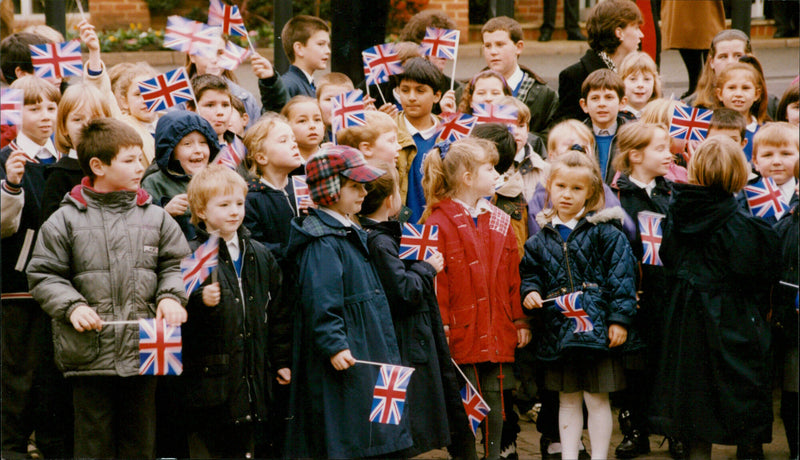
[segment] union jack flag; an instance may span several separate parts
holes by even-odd
[[[331,123],[334,132],[352,126],[365,125],[365,105],[363,99],[363,92],[360,90],[353,90],[333,97],[331,101],[333,106]]]
[[[141,318],[139,322],[139,346],[140,362],[139,375],[180,375],[182,371],[182,339],[180,326],[168,326],[165,320],[147,319]]]
[[[34,68],[34,72],[36,76],[47,79],[55,79],[73,76],[82,76],[83,71],[82,68],[81,45],[79,40],[75,39],[67,42],[59,43],[50,43],[38,45],[29,45],[31,52],[31,60]]]
[[[372,79],[371,80],[372,84],[387,82],[391,75],[399,74],[403,71],[399,56],[392,43],[375,46],[362,51],[362,57],[365,68],[369,68]]]
[[[210,0],[208,23],[209,26],[220,26],[222,29],[222,33],[228,35],[247,36],[247,32],[240,12],[238,6],[231,6],[226,4],[219,0]]]
[[[461,397],[473,434],[476,436],[478,427],[482,421],[490,411],[490,407],[486,403],[478,392],[474,390],[474,389],[468,380],[466,384],[460,391]]]
[[[192,55],[199,55],[210,58],[214,57],[217,53],[217,45],[216,41],[220,36],[221,31],[219,27],[212,27],[205,24],[175,15],[168,17],[167,25],[164,38],[163,46],[169,48],[188,53]]]
[[[381,365],[377,381],[374,390],[372,407],[369,419],[372,422],[376,422],[386,424],[399,424],[402,416],[405,400],[407,387],[414,369],[408,367],[388,365]]]
[[[642,263],[651,265],[662,266],[663,264],[659,256],[659,250],[662,240],[662,229],[661,225],[662,221],[665,216],[661,214],[644,211],[638,213],[638,220],[643,251]]]
[[[229,70],[234,70],[248,58],[253,52],[248,48],[243,48],[231,42],[227,42],[222,54],[218,58],[218,65],[223,68]]]
[[[460,31],[456,29],[443,29],[427,27],[425,36],[422,41],[421,44],[424,55],[447,59],[455,59],[460,35]]]
[[[700,141],[705,140],[713,111],[711,110],[695,107],[691,107],[681,104],[677,104],[674,109],[671,120],[670,127],[670,136],[679,139]]]
[[[2,88],[0,91],[0,124],[9,125],[21,125],[22,121],[23,93],[22,89],[8,88]]]
[[[233,141],[229,144],[223,146],[212,162],[212,164],[220,164],[228,167],[234,170],[236,170],[245,157],[247,150],[242,141],[235,135]]]
[[[296,208],[298,211],[298,215],[300,209],[309,207],[313,205],[313,202],[311,198],[309,188],[306,182],[306,175],[294,175],[292,179]]]
[[[469,136],[478,119],[474,116],[460,113],[456,113],[445,118],[442,124],[442,129],[437,138],[437,142],[444,141],[453,142],[459,139]]]
[[[496,123],[516,125],[518,120],[518,109],[512,105],[497,105],[486,103],[479,103],[474,105],[473,110],[473,114],[477,119],[477,123]]]
[[[586,311],[581,308],[580,303],[580,297],[583,293],[582,291],[578,291],[558,297],[554,300],[556,305],[564,316],[571,319],[574,319],[576,324],[575,333],[593,331],[593,324]]]
[[[754,184],[745,186],[744,189],[748,205],[753,215],[761,218],[772,217],[779,219],[790,208],[783,200],[782,194],[772,178],[763,178]]]
[[[184,68],[181,67],[158,75],[151,79],[143,81],[138,84],[141,94],[149,111],[161,111],[180,103],[194,100],[194,96],[189,79]]]
[[[438,252],[438,226],[432,225],[421,225],[410,223],[403,223],[399,251],[399,258],[405,260],[424,260]]]
[[[218,254],[219,246],[218,237],[212,234],[206,242],[202,244],[191,254],[183,259],[180,265],[183,282],[187,295],[191,294],[211,273],[218,265]]]
[[[364,63],[364,67],[365,83],[368,86],[373,85],[377,85],[378,83],[375,79],[369,67],[366,63]]]

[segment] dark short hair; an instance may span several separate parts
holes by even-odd
[[[290,19],[283,27],[280,38],[285,53],[291,63],[295,62],[295,56],[293,48],[294,43],[299,42],[304,45],[306,45],[311,36],[318,31],[324,31],[330,33],[330,29],[325,21],[315,16],[303,15],[297,15]]]
[[[498,162],[495,165],[495,169],[498,173],[503,174],[512,166],[517,150],[516,141],[506,125],[498,123],[488,123],[475,126],[471,133],[472,137],[489,140],[496,146],[499,156]]]
[[[504,31],[508,32],[510,40],[514,43],[517,43],[523,40],[523,31],[519,22],[507,16],[499,16],[491,19],[485,23],[481,30],[481,36],[482,38],[484,33],[490,33],[498,31]]]
[[[586,22],[589,46],[596,52],[604,51],[610,54],[616,51],[621,42],[615,33],[616,28],[624,28],[631,24],[643,24],[643,19],[641,13],[635,3],[630,0],[605,0],[596,4],[591,10]]]
[[[206,74],[193,77],[191,81],[195,99],[198,103],[205,91],[213,90],[222,92],[231,96],[230,90],[227,83],[223,77],[211,74]],[[194,101],[189,101],[188,105],[196,109]]]
[[[598,69],[587,76],[581,87],[581,98],[586,99],[589,93],[593,90],[605,89],[612,90],[616,92],[620,100],[625,96],[625,89],[624,82],[617,73],[609,69]]]
[[[123,147],[143,147],[143,141],[133,128],[124,122],[111,118],[99,118],[91,121],[84,126],[81,133],[81,140],[76,148],[80,166],[83,172],[92,179],[95,177],[89,165],[92,158],[97,158],[104,164],[109,165]]]
[[[740,133],[741,139],[745,139],[746,131],[747,121],[742,114],[732,109],[722,107],[713,110],[709,126],[709,129],[729,130],[728,129],[736,130]]]
[[[787,109],[789,104],[800,102],[800,87],[798,83],[794,83],[786,90],[780,100],[776,113],[776,121],[788,121],[787,116]]]
[[[19,32],[8,36],[0,42],[0,68],[2,71],[3,77],[8,84],[13,83],[17,78],[15,70],[18,66],[22,71],[33,74],[34,70],[31,59],[31,52],[28,45],[39,45],[49,43],[48,40],[36,34],[24,32]]]
[[[444,76],[440,70],[432,63],[424,58],[418,57],[407,60],[403,65],[403,72],[392,77],[398,87],[404,81],[410,81],[432,87],[434,93],[443,91],[444,86]]]

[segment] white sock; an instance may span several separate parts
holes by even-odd
[[[592,393],[584,392],[583,395],[588,411],[588,429],[591,447],[591,456],[593,460],[598,459],[607,459],[613,427],[613,420],[608,393]]]
[[[583,392],[568,393],[560,392],[559,397],[560,403],[558,424],[561,443],[562,460],[577,460],[578,456],[581,437],[583,429]]]

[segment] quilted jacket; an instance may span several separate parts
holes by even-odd
[[[565,242],[554,226],[540,217],[541,231],[525,243],[525,255],[520,266],[521,280],[521,295],[523,299],[532,291],[539,292],[544,300],[577,291],[585,292],[580,298],[581,306],[588,314],[593,325],[593,330],[585,332],[575,332],[575,321],[564,316],[554,303],[548,303],[540,310],[533,310],[532,314],[540,314],[544,330],[533,336],[538,338],[537,353],[539,359],[550,361],[558,359],[564,350],[572,348],[608,349],[608,325],[615,323],[629,328],[628,339],[621,349],[631,350],[641,346],[629,327],[636,312],[636,288],[635,271],[636,263],[629,243],[616,221],[622,221],[625,214],[621,208],[616,207],[589,214],[581,219]]]

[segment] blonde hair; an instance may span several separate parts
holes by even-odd
[[[583,152],[572,150],[565,153],[553,164],[546,186],[546,202],[550,206],[543,211],[545,218],[549,220],[558,214],[550,201],[550,190],[553,183],[560,173],[563,173],[571,169],[583,169],[583,172],[589,180],[590,190],[584,205],[584,213],[575,217],[579,219],[591,211],[596,211],[604,208],[605,204],[603,182],[599,167],[596,161]]]
[[[243,140],[248,152],[246,158],[246,164],[250,173],[260,177],[261,175],[256,159],[258,155],[266,152],[267,148],[265,142],[272,129],[279,123],[289,124],[288,120],[283,116],[274,112],[266,112],[246,131]]]
[[[556,124],[549,132],[547,143],[547,152],[555,151],[559,138],[567,133],[576,135],[584,141],[583,147],[588,147],[587,153],[593,153],[595,150],[595,139],[591,129],[581,122],[574,119],[568,119]]]
[[[664,137],[668,140],[669,138],[668,128],[662,124],[658,124],[639,122],[635,122],[622,125],[617,134],[617,140],[619,149],[619,153],[612,161],[612,165],[616,170],[628,175],[632,172],[633,166],[630,160],[630,155],[634,150],[642,151],[653,142],[658,130],[662,131]]]
[[[461,189],[462,185],[460,177],[464,171],[475,172],[483,164],[487,163],[496,164],[499,158],[498,152],[494,144],[488,140],[466,137],[451,144],[443,159],[440,150],[435,148],[430,150],[423,161],[423,173],[422,184],[427,204],[426,208],[421,219],[422,222],[430,215],[433,205],[448,197],[452,196]]]
[[[530,110],[526,104],[520,100],[515,97],[511,96],[504,96],[494,101],[498,105],[512,105],[517,108],[518,112],[518,117],[517,122],[521,124],[523,123],[527,125],[530,123],[531,118],[531,114]]]
[[[747,183],[749,172],[747,161],[741,146],[726,136],[715,136],[704,141],[692,156],[688,165],[688,182],[693,184],[720,189],[730,194],[734,194],[741,190]]]
[[[791,145],[800,151],[800,136],[798,133],[797,127],[787,122],[770,122],[763,125],[756,133],[753,140],[752,157],[752,161],[755,162],[758,155],[758,151],[761,146],[765,146],[780,147],[784,145]]]
[[[61,94],[58,88],[51,83],[39,77],[32,75],[26,75],[14,81],[9,87],[23,90],[23,104],[28,105],[37,104],[46,99],[57,104],[60,102]]]
[[[64,92],[58,105],[56,120],[55,139],[56,148],[63,153],[68,153],[70,149],[78,147],[75,141],[69,138],[69,133],[67,129],[67,121],[70,114],[77,110],[88,107],[91,113],[90,119],[99,118],[107,118],[112,117],[111,108],[109,102],[103,94],[93,85],[81,82],[69,86]]]
[[[22,30],[21,32],[31,33],[39,36],[51,43],[61,43],[65,41],[64,36],[57,30],[49,26],[42,24],[36,24],[34,25],[29,25]]]
[[[331,72],[316,79],[315,80],[316,91],[315,95],[318,100],[325,88],[330,86],[347,87],[349,92],[355,89],[352,80],[345,74],[337,72]]]
[[[652,74],[654,78],[654,82],[653,93],[648,101],[661,98],[661,79],[655,61],[646,53],[637,51],[631,53],[626,56],[620,65],[619,74],[623,81],[629,76],[638,72]]]
[[[370,145],[374,145],[378,137],[384,133],[397,131],[397,126],[392,118],[386,113],[374,110],[365,111],[365,117],[366,125],[354,126],[342,129],[336,132],[336,140],[339,145],[346,145],[358,149],[360,143],[366,142]]]
[[[131,66],[123,68],[117,77],[112,88],[113,93],[118,100],[124,100],[131,86],[137,78],[144,76],[151,78],[159,74],[152,66],[145,62],[137,62]]]
[[[187,194],[191,215],[191,222],[196,225],[202,220],[198,216],[198,212],[205,210],[208,202],[215,196],[231,194],[240,191],[245,196],[247,192],[247,185],[243,178],[229,167],[217,164],[210,164],[193,176],[187,187]]]
[[[663,98],[650,101],[643,109],[641,117],[639,121],[646,123],[669,125],[675,106],[680,102],[670,99]]]

